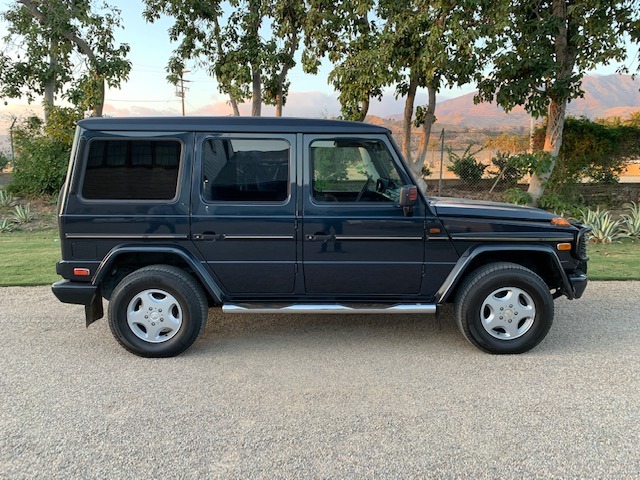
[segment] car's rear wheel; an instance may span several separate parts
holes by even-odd
[[[548,287],[542,278],[532,271],[520,265],[511,263],[492,263],[479,268],[470,274],[462,284],[456,297],[456,321],[460,330],[468,341],[477,347],[489,353],[523,353],[538,345],[547,334],[552,324],[554,312],[553,300]]]
[[[137,355],[147,357],[168,357],[180,354],[192,345],[204,327],[207,317],[207,299],[200,285],[187,273],[176,267],[164,265],[155,265],[139,269],[126,276],[114,289],[109,305],[109,325],[114,336],[125,349]]]

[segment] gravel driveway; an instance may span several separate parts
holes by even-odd
[[[450,316],[445,316],[440,330],[433,316],[225,316],[212,309],[204,334],[186,354],[172,359],[142,359],[125,352],[112,338],[104,318],[85,331],[82,307],[58,304],[48,287],[0,289],[0,478],[398,478],[451,477],[490,478],[563,477],[638,478],[640,468],[640,282],[592,282],[581,301],[557,300],[556,321],[547,339],[533,351],[520,356],[490,356],[471,347],[457,331]]]

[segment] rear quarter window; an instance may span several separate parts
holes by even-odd
[[[176,197],[179,171],[182,155],[182,143],[176,140],[166,140],[94,139],[89,142],[82,187],[82,197],[89,200],[170,200]]]

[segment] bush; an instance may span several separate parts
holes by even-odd
[[[24,196],[52,195],[58,193],[64,182],[71,150],[76,121],[82,116],[73,109],[53,108],[50,114],[49,123],[45,126],[40,118],[34,116],[27,118],[15,127],[14,134],[16,150],[15,165],[8,190],[17,195]]]
[[[483,149],[481,148],[473,152],[471,151],[474,145],[470,144],[465,150],[461,156],[449,149],[449,158],[452,163],[452,165],[446,167],[455,174],[462,180],[471,185],[477,184],[482,178],[486,165],[475,159],[475,155]]]
[[[487,171],[492,175],[493,175],[497,182],[506,185],[513,186],[527,174],[527,169],[521,160],[521,155],[516,155],[512,156],[508,153],[498,151],[495,156],[491,159],[492,164],[496,167],[496,171]]]
[[[10,162],[10,159],[8,155],[4,152],[0,151],[0,170],[4,169]]]

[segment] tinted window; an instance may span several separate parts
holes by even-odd
[[[354,202],[358,201],[375,202],[397,202],[399,197],[399,190],[403,183],[387,147],[383,142],[375,140],[347,139],[338,139],[334,140],[318,140],[311,143],[311,157],[313,164],[313,198],[319,202]]]
[[[207,140],[203,143],[202,154],[203,173],[202,184],[203,197],[207,201],[262,202],[283,202],[288,196],[290,144],[283,140],[257,139],[226,139],[216,138]]]
[[[178,174],[181,155],[181,144],[177,141],[135,140],[92,140],[90,144],[82,191],[83,197],[87,199],[104,200],[172,200],[176,194]]]

